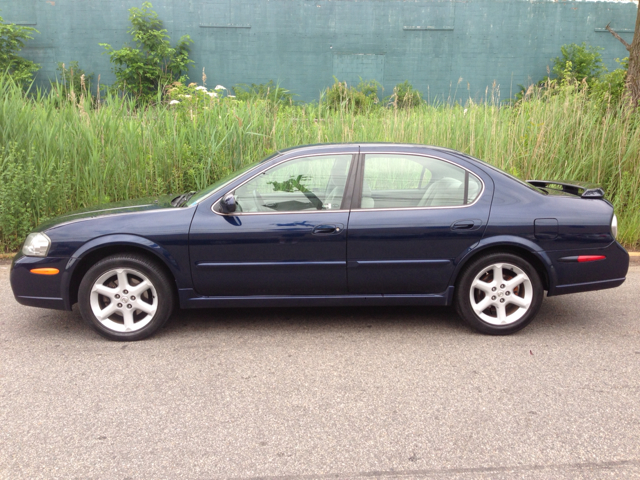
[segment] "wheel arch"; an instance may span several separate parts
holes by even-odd
[[[117,235],[98,238],[88,242],[78,249],[70,259],[65,270],[62,286],[63,290],[63,298],[69,304],[65,306],[69,309],[78,301],[78,290],[83,277],[92,265],[106,257],[116,254],[137,254],[143,256],[152,261],[166,274],[171,281],[172,287],[176,296],[178,291],[175,270],[179,269],[178,264],[171,254],[164,248],[146,238],[133,235]]]
[[[509,253],[521,256],[533,266],[539,275],[544,287],[547,291],[556,284],[556,274],[551,261],[547,254],[534,243],[521,238],[505,237],[493,237],[483,241],[468,250],[460,257],[456,260],[456,267],[452,276],[451,285],[458,287],[457,285],[462,273],[469,264],[476,259],[482,256],[493,253]]]

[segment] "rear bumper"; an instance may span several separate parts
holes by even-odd
[[[547,252],[556,271],[557,284],[550,287],[548,294],[550,296],[614,288],[621,285],[625,280],[629,265],[629,254],[619,243],[615,242],[606,247],[598,249],[590,249],[553,251]],[[583,255],[603,255],[606,259],[585,263],[561,261],[559,259],[570,257],[577,257]]]
[[[557,286],[553,295],[559,295],[583,292],[606,289],[618,287],[624,283],[625,278],[618,279],[601,281],[581,283]],[[548,296],[553,296],[550,292]]]

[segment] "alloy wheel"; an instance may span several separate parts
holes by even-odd
[[[99,276],[92,286],[90,296],[90,305],[93,313],[99,322],[106,328],[115,332],[134,332],[143,328],[151,322],[156,314],[158,306],[158,296],[155,288],[151,281],[143,274],[136,270],[128,268],[117,268],[108,271]]]
[[[471,307],[477,316],[483,321],[491,325],[503,326],[515,323],[527,313],[531,306],[533,299],[533,289],[531,280],[521,268],[509,263],[495,263],[484,268],[477,274],[472,282],[469,294]]]

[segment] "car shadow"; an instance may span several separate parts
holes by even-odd
[[[177,333],[196,332],[201,333],[219,331],[261,330],[275,332],[326,331],[341,330],[346,332],[350,330],[357,331],[370,328],[401,329],[428,329],[434,332],[447,331],[470,332],[451,307],[321,307],[319,308],[238,308],[183,310],[176,311],[160,334],[169,335]]]
[[[151,338],[169,339],[174,336],[211,336],[221,333],[257,332],[264,334],[341,332],[345,334],[371,329],[388,333],[397,332],[417,332],[430,335],[478,335],[463,322],[452,307],[389,306],[385,307],[244,308],[229,308],[176,310],[164,327]],[[76,304],[72,312],[32,309],[33,315],[28,315],[25,333],[43,338],[72,339],[84,341],[89,339],[102,340],[83,320]],[[536,334],[559,328],[563,330],[577,327],[574,310],[561,301],[546,299],[531,325],[514,335]]]

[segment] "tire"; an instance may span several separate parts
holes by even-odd
[[[78,295],[78,302],[83,319],[101,335],[106,338],[117,341],[135,341],[150,337],[167,322],[174,308],[175,301],[171,281],[156,263],[143,256],[135,254],[120,254],[107,257],[93,265],[84,276],[80,284]]]
[[[517,332],[529,324],[537,314],[542,302],[544,290],[539,274],[531,264],[517,255],[505,253],[492,253],[484,256],[472,262],[462,273],[457,284],[455,302],[456,311],[470,327],[479,332],[491,335],[505,335]]]

